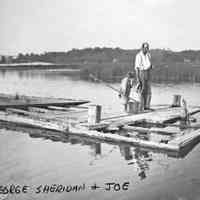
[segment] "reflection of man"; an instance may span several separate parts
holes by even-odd
[[[153,158],[150,158],[148,151],[142,150],[138,148],[135,148],[135,155],[136,163],[138,167],[139,172],[138,175],[140,178],[142,180],[146,178],[146,171],[149,170],[148,160],[149,161],[153,160],[151,159]]]
[[[119,145],[121,155],[126,159],[124,160],[129,160],[133,159],[133,157],[130,146]]]
[[[141,50],[136,56],[135,61],[135,65],[136,75],[138,83],[138,89],[141,94],[141,110],[146,110],[150,109],[151,93],[150,73],[150,72],[152,68],[151,60],[151,56],[149,50],[149,44],[147,43],[143,43],[142,46]]]

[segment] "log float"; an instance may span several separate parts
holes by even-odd
[[[147,121],[154,123],[160,123],[167,122],[171,120],[176,120],[181,118],[183,109],[179,107],[161,109],[151,112],[147,113],[143,113],[117,118],[100,121],[100,109],[93,109],[93,113],[89,117],[95,117],[95,120],[90,120],[90,123],[88,127],[86,127],[82,124],[77,124],[73,126],[69,124],[65,121],[57,121],[53,118],[48,120],[40,119],[33,119],[21,116],[13,113],[21,113],[25,114],[23,110],[7,108],[9,109],[7,110],[12,112],[10,113],[0,112],[0,120],[6,122],[14,123],[18,124],[22,126],[39,127],[43,129],[59,131],[66,135],[70,133],[71,134],[95,138],[105,141],[112,142],[122,142],[142,147],[153,148],[163,150],[179,151],[188,144],[194,140],[199,137],[199,130],[191,135],[185,136],[180,138],[178,137],[167,144],[158,142],[143,140],[139,138],[129,137],[117,134],[105,133],[99,131],[93,130],[89,130],[92,125],[95,130],[97,125],[101,131],[105,126],[108,128],[124,126],[137,123],[143,121]],[[190,115],[200,112],[200,108],[195,108],[193,107],[188,109]],[[139,131],[137,127],[134,127],[135,131]],[[30,113],[30,111],[26,111],[26,115]],[[159,131],[163,133],[165,131]],[[42,114],[41,112],[37,114]],[[98,117],[96,115],[97,113]]]
[[[103,133],[94,130],[88,131],[88,129],[81,127],[72,127],[70,128],[69,129],[71,134],[73,134],[95,138],[105,141],[107,141],[121,142],[133,145],[145,147],[150,148],[154,148],[162,150],[164,150],[179,151],[180,149],[178,145],[174,144],[169,144],[161,143],[150,141],[148,141],[137,138],[123,136],[116,134],[107,133]]]
[[[166,144],[157,142],[143,140],[138,138],[122,136],[122,135],[108,133],[104,133],[94,130],[89,130],[85,127],[79,125],[73,126],[59,122],[53,121],[48,121],[50,122],[40,120],[30,119],[29,118],[11,114],[6,114],[5,112],[1,112],[0,115],[0,120],[3,121],[11,122],[19,124],[23,126],[29,126],[38,127],[49,130],[53,130],[61,132],[65,134],[66,135],[70,133],[71,134],[89,137],[94,138],[96,138],[103,141],[114,142],[120,143],[121,142],[133,145],[144,147],[170,151],[180,151],[181,148],[186,145],[185,141],[187,140],[187,143],[195,138],[197,134],[195,132],[194,137],[187,138],[183,137],[181,141],[179,143],[178,139],[173,141],[168,143],[170,144]]]
[[[172,132],[157,128],[153,128],[149,129],[141,127],[127,126],[128,124],[132,124],[137,122],[140,121],[148,121],[152,123],[156,123],[158,119],[158,116],[162,118],[157,123],[168,122],[172,120],[175,121],[182,118],[182,115],[184,118],[185,113],[182,108],[178,107],[174,108],[173,106],[173,108],[165,109],[160,109],[159,111],[148,113],[129,116],[125,117],[127,119],[123,120],[123,124],[118,118],[117,121],[111,121],[111,123],[109,123],[109,121],[104,120],[101,124],[99,119],[97,123],[96,123],[97,120],[92,121],[92,124],[90,118],[92,116],[89,116],[88,125],[87,125],[89,129],[92,129],[88,135],[99,138],[99,136],[103,134],[94,132],[95,129],[101,129],[105,128],[118,127],[122,126],[122,128],[137,131],[148,133],[152,132],[169,135],[175,134],[179,135],[185,133],[180,131]],[[180,149],[190,143],[199,136],[200,129],[194,133],[193,132],[191,136],[182,136],[180,140],[177,139],[172,142],[165,144],[157,142],[149,141],[142,140],[138,138],[129,138],[125,137],[127,142],[133,143],[133,144],[141,146],[169,150],[173,150],[180,151]],[[124,142],[124,136],[118,135],[113,135],[115,136],[108,134],[101,139],[109,137],[110,139],[122,141]],[[189,109],[188,113],[191,115],[200,112],[200,109],[193,107]],[[84,129],[82,129],[82,133],[84,134]],[[98,111],[95,115],[99,115]],[[98,116],[94,116],[95,119]],[[155,118],[153,117],[156,116]]]
[[[86,128],[78,126],[69,126],[65,124],[48,122],[39,120],[28,119],[25,117],[9,115],[4,113],[0,113],[0,121],[4,121],[14,123],[12,124],[17,124],[24,127],[36,127],[48,130],[56,131],[63,133],[63,137],[65,135],[74,135],[83,136],[95,139],[102,141],[120,143],[124,143],[141,147],[146,148],[160,150],[167,151],[180,152],[181,148],[183,148],[188,144],[195,139],[200,136],[200,130],[199,130],[192,134],[193,136],[194,137],[185,136],[184,135],[180,141],[178,137],[167,144],[150,141],[147,141],[137,138],[128,137],[120,135],[108,133],[105,134],[95,130],[91,130],[91,131]]]
[[[8,122],[13,123],[15,123],[22,126],[39,127],[45,129],[53,130],[58,131],[64,132],[68,131],[69,125],[60,121],[49,121],[42,119],[34,119],[17,115],[13,114],[10,114],[3,112],[0,111],[0,121]]]
[[[169,144],[174,145],[178,145],[180,148],[190,144],[191,143],[195,140],[199,138],[200,138],[200,129],[198,129],[190,133],[182,135],[173,139],[170,142],[169,140]]]
[[[60,131],[66,134],[69,132],[72,134],[80,135],[99,139],[105,141],[124,142],[129,144],[147,147],[160,149],[178,151],[179,149],[177,145],[171,145],[153,142],[151,141],[146,141],[136,138],[128,137],[115,134],[111,134],[109,133],[105,134],[98,131],[91,131],[86,128],[79,126],[70,126],[69,128],[68,124],[56,123],[55,121],[53,122],[49,122],[38,120],[28,118],[11,114],[7,114],[4,112],[0,112],[0,120],[3,121],[11,122],[25,126],[42,127],[40,128],[51,130]]]

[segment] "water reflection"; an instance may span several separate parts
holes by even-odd
[[[90,149],[91,160],[89,164],[90,165],[94,165],[96,161],[104,158],[109,156],[115,150],[113,149],[119,148],[119,151],[121,155],[127,163],[129,165],[133,165],[136,170],[138,171],[138,175],[141,181],[147,177],[146,172],[149,168],[149,162],[153,161],[151,152],[150,150],[146,150],[138,147],[134,147],[127,144],[118,143],[118,144],[110,142],[109,143],[112,147],[112,148],[109,152],[105,153],[103,148],[102,147],[102,142],[98,141],[99,140],[73,135],[67,135],[62,140],[62,142],[69,143],[72,145],[80,145],[80,144],[84,146],[86,145],[91,148]],[[50,136],[42,136],[46,139],[49,139],[53,141],[58,141],[57,137],[48,135]],[[28,134],[32,137],[35,137],[35,133],[33,134]]]
[[[53,79],[58,79],[70,76],[78,76],[79,78],[79,70],[73,69],[48,69],[42,70],[44,69],[32,70],[7,70],[4,69],[0,70],[0,78],[13,77],[17,78],[18,79],[32,79],[36,78]]]
[[[92,145],[91,143],[91,148],[93,151],[95,157],[102,154],[101,143],[93,143]]]
[[[120,152],[122,157],[124,157],[124,159],[128,161],[133,159],[133,156],[130,146],[119,145]]]
[[[132,165],[137,172],[138,176],[140,180],[144,180],[147,176],[147,171],[150,170],[150,164],[153,160],[152,154],[162,154],[168,157],[179,158],[184,158],[195,146],[195,145],[199,143],[200,139],[186,148],[183,149],[180,153],[169,151],[163,151],[135,146],[130,145],[125,143],[102,142],[101,140],[84,137],[71,134],[65,134],[58,132],[47,130],[42,130],[38,128],[27,128],[29,127],[24,128],[16,126],[17,125],[10,126],[10,124],[2,121],[0,125],[8,129],[28,133],[30,137],[35,138],[42,138],[46,140],[50,140],[54,142],[59,142],[68,143],[72,145],[77,145],[88,146],[90,150],[89,152],[91,159],[88,165],[95,165],[95,162],[111,155],[115,149],[119,149],[120,154],[123,159],[127,161],[127,165]],[[106,153],[106,152],[102,145],[104,143],[109,145],[112,147],[110,151]],[[147,140],[148,140],[150,135],[144,134],[141,136]],[[129,134],[122,130],[121,134]]]

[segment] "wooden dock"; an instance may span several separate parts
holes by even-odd
[[[174,123],[184,118],[185,116],[184,108],[180,107],[171,107],[159,108],[152,111],[135,114],[127,114],[111,116],[112,115],[107,116],[103,115],[101,122],[94,124],[85,123],[88,117],[88,107],[76,106],[87,102],[89,101],[70,100],[46,98],[26,97],[11,98],[4,96],[6,97],[0,97],[0,123],[1,127],[17,127],[33,129],[39,129],[54,132],[54,138],[57,135],[62,136],[63,138],[69,135],[73,135],[95,139],[106,142],[123,143],[130,145],[157,150],[178,152],[179,153],[189,145],[200,139],[200,126],[188,126],[186,125],[184,130],[181,130],[182,126]],[[157,141],[155,141],[149,137],[151,139],[145,140],[140,137],[141,134],[150,136],[155,134],[162,138]],[[188,107],[188,113],[190,116],[200,112],[200,107]],[[148,124],[148,126],[141,126],[141,124]]]

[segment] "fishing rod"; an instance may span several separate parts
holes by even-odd
[[[95,76],[93,74],[89,74],[89,77],[93,79],[95,81],[97,81],[104,84],[104,85],[117,92],[120,94],[121,94],[121,91],[117,89],[109,84],[105,83],[103,80],[99,79]],[[129,98],[129,99],[136,102],[136,100],[130,97]]]
[[[89,77],[93,79],[94,81],[103,83],[103,84],[117,92],[120,93],[120,90],[117,89],[109,84],[105,83],[103,80],[99,79],[95,76],[93,74],[89,74]]]

